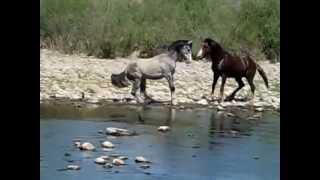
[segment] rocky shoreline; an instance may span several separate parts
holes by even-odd
[[[40,49],[40,103],[70,103],[75,105],[86,104],[94,104],[99,105],[111,103],[128,104],[137,104],[130,93],[130,87],[120,89],[112,86],[110,78],[112,73],[120,73],[130,61],[136,57],[109,59],[99,59],[82,55],[68,55],[59,53],[59,52],[46,49]],[[259,63],[265,71],[268,77],[270,88],[266,88],[261,77],[257,74],[255,78],[256,89],[255,100],[253,104],[247,101],[238,101],[226,102],[219,104],[215,101],[213,102],[209,100],[213,75],[211,68],[211,63],[203,61],[193,61],[190,65],[178,61],[176,70],[175,79],[177,107],[182,109],[192,106],[222,109],[228,107],[251,107],[269,109],[280,111],[280,63],[272,64],[266,61],[259,61]],[[159,101],[168,102],[170,99],[170,91],[166,79],[160,80],[147,80],[147,92],[153,98]],[[237,87],[237,83],[232,79],[228,79],[225,88],[225,95],[229,94]],[[250,89],[245,81],[246,86],[238,93],[236,98],[243,99],[250,96]],[[219,80],[215,92],[215,96],[218,97],[220,85]]]

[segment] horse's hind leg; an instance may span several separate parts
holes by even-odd
[[[144,78],[141,79],[140,88],[140,92],[144,94],[144,97],[149,99],[151,98],[147,95],[146,88],[146,79]]]
[[[140,85],[140,89],[141,95],[143,93],[145,99],[146,100],[144,101],[149,100],[149,102],[151,102],[154,100],[149,96],[148,95],[146,89],[146,80],[147,79],[143,78],[142,77]]]
[[[233,91],[226,99],[226,101],[230,101],[233,100],[237,92],[243,88],[244,86],[244,84],[241,78],[240,76],[240,78],[236,78],[236,80],[238,84],[238,88]]]
[[[166,76],[166,78],[168,82],[171,94],[171,105],[176,105],[175,94],[175,89],[173,75],[170,75]]]
[[[247,80],[250,86],[251,91],[252,95],[251,99],[253,103],[254,100],[254,96],[256,87],[255,86],[253,82],[254,76],[255,75],[246,77]]]
[[[220,98],[219,102],[223,102],[224,100],[224,89],[225,83],[227,78],[226,75],[222,75],[222,78],[220,90]]]
[[[137,78],[135,78],[133,82],[133,86],[131,92],[132,95],[136,98],[137,102],[138,103],[142,103],[142,102],[138,94],[137,93],[138,89],[139,90],[141,82],[141,79]]]

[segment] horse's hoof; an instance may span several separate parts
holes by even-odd
[[[229,96],[224,100],[227,101],[232,101],[234,98],[235,97]]]

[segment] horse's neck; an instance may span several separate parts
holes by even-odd
[[[213,69],[218,69],[218,66],[220,63],[224,58],[226,54],[225,50],[224,52],[223,50],[222,52],[216,55],[216,54],[211,55],[211,57],[212,65]]]
[[[170,61],[171,59],[171,62],[173,62],[175,68],[176,64],[176,62],[178,58],[178,53],[174,51],[173,52],[169,52],[168,55]]]

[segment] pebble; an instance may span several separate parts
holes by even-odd
[[[113,159],[112,164],[116,165],[117,166],[124,165],[125,164],[123,160],[116,158],[117,159]]]
[[[127,156],[119,156],[118,159],[125,160],[129,159],[128,158]]]
[[[261,158],[258,156],[252,156],[254,157],[252,158],[257,160]]]
[[[107,163],[106,159],[102,158],[103,157],[99,157],[97,158],[93,161],[97,164],[106,164]]]
[[[230,117],[234,117],[236,116],[232,113],[227,113],[226,115]]]
[[[208,105],[208,101],[206,99],[202,99],[198,101],[197,100],[197,104],[204,105]]]
[[[112,168],[113,166],[113,164],[109,163],[107,163],[103,166],[106,168]]]
[[[122,155],[118,154],[111,154],[108,156],[112,157],[117,158],[115,157],[120,157]]]
[[[95,149],[94,145],[90,144],[92,143],[86,142],[82,144],[81,144],[79,148],[80,150],[84,150],[91,151],[95,150]]]
[[[102,152],[103,151],[109,152],[114,150],[110,148],[109,148],[102,148]]]
[[[125,129],[111,127],[107,127],[109,128],[106,128],[106,134],[110,135],[119,136],[125,136],[130,135],[129,131]]]
[[[165,132],[170,130],[170,127],[166,126],[159,126],[158,129],[158,131]]]
[[[262,107],[258,107],[254,109],[258,112],[261,112],[265,109]]]
[[[140,168],[145,169],[150,168],[150,165],[144,164],[145,165],[141,165]]]
[[[192,146],[192,148],[196,149],[200,148],[200,145],[196,145]]]
[[[81,169],[80,166],[76,165],[68,165],[66,169],[71,170],[80,170]]]
[[[109,141],[104,141],[101,145],[103,146],[101,147],[108,148],[114,148],[114,144]]]
[[[75,142],[74,145],[79,148],[80,148],[81,144],[81,142]]]
[[[135,158],[135,162],[138,163],[149,163],[151,162],[142,156],[138,156]]]
[[[218,111],[223,111],[225,108],[219,105],[217,108]]]

